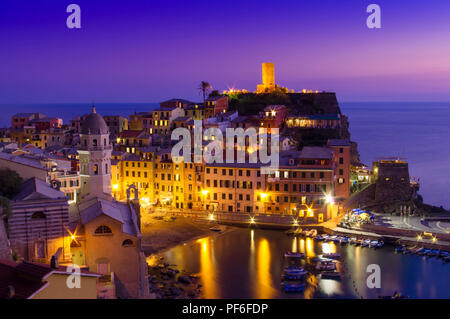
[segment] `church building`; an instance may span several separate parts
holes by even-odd
[[[89,270],[103,275],[102,280],[111,282],[115,287],[117,298],[136,298],[148,296],[147,267],[145,256],[141,249],[140,216],[139,204],[133,200],[126,202],[118,202],[111,196],[111,159],[112,147],[109,140],[110,132],[102,116],[96,113],[94,106],[92,112],[81,122],[80,147],[78,151],[80,160],[80,200],[70,208],[70,230],[73,235],[71,245],[72,262],[81,266],[87,266]]]

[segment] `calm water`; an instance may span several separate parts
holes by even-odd
[[[362,162],[370,166],[375,157],[398,156],[406,158],[409,163],[410,175],[420,179],[420,193],[424,198],[425,202],[450,209],[450,197],[447,192],[450,187],[450,171],[448,167],[450,163],[450,103],[422,103],[341,103],[342,112],[349,116],[351,137],[353,141],[357,141]]]
[[[343,113],[349,116],[352,139],[358,142],[361,159],[365,164],[370,166],[373,160],[381,156],[397,156],[404,157],[410,162],[410,175],[420,178],[422,194],[426,202],[450,208],[450,198],[447,191],[450,187],[450,171],[447,167],[450,163],[450,103],[397,103],[376,102],[370,103],[345,103],[340,103]],[[52,116],[61,116],[66,124],[72,118],[89,112],[91,108],[90,102],[80,104],[44,104],[0,105],[0,127],[10,126],[10,117],[17,112],[39,112]],[[106,115],[120,115],[127,116],[133,112],[152,111],[159,103],[96,103],[97,112]]]
[[[201,277],[205,298],[361,298],[376,298],[380,295],[392,295],[396,290],[414,298],[450,298],[450,264],[443,263],[440,259],[406,255],[399,255],[393,252],[393,247],[387,246],[378,250],[349,246],[345,246],[316,242],[312,239],[297,238],[286,236],[282,231],[264,230],[237,229],[222,235],[203,238],[193,243],[175,247],[162,254],[169,263],[177,265],[179,269],[194,273],[198,273]],[[308,286],[302,294],[286,294],[279,288],[285,260],[283,254],[287,251],[301,251],[311,258],[325,252],[340,252],[342,260],[340,266],[347,275],[340,281],[319,279],[310,275]],[[381,268],[381,289],[368,289],[365,283],[367,277],[366,268],[370,264],[378,264]]]

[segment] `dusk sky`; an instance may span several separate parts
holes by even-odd
[[[232,86],[253,91],[260,80],[262,62],[275,62],[277,84],[296,90],[306,89],[336,91],[339,101],[450,101],[450,1],[334,0],[296,1],[240,1],[108,0],[101,1],[83,0],[2,0],[0,8],[0,103],[129,102],[156,102],[173,97],[202,100],[197,88],[201,80],[206,80],[216,88],[222,90]],[[366,25],[366,6],[374,2],[381,6],[382,29],[368,29]],[[67,29],[66,24],[66,8],[71,2],[81,6],[81,29]]]

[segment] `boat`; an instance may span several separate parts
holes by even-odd
[[[368,247],[370,244],[370,240],[368,239],[366,239],[361,242],[361,247]]]
[[[377,247],[375,246],[379,243],[378,242],[377,240],[372,240],[374,241],[370,241],[369,246],[371,248]]]
[[[285,273],[286,272],[291,271],[305,271],[303,267],[297,266],[288,266],[284,268]]]
[[[326,271],[321,273],[321,278],[323,279],[327,279],[340,280],[341,278],[341,276],[339,272],[333,271]]]
[[[443,258],[443,261],[448,262],[450,262],[450,256],[447,256]]]
[[[431,251],[432,250],[427,248],[424,248],[420,249],[418,252],[417,250],[417,254],[421,256],[428,255]]]
[[[351,237],[353,238],[350,238],[349,244],[352,245],[356,245],[357,243],[357,238],[355,237]]]
[[[322,241],[326,238],[325,237],[321,235],[316,235],[314,239],[318,241]]]
[[[450,256],[450,253],[447,251],[441,251],[440,255],[439,257],[443,259],[449,256]]]
[[[340,254],[338,253],[326,253],[322,255],[324,258],[333,259],[338,259],[340,258]]]
[[[439,257],[441,252],[440,249],[432,249],[429,254],[430,257]]]
[[[282,285],[285,292],[289,293],[302,292],[304,289],[305,285],[304,283],[298,284],[300,283],[283,283]]]
[[[208,228],[212,231],[214,231],[219,232],[223,230],[223,228],[219,226],[215,226]]]
[[[375,246],[375,248],[382,248],[384,245],[384,241],[381,240],[379,241],[378,242]]]
[[[313,229],[309,231],[307,235],[309,237],[313,237],[317,236],[317,230],[315,229]]]
[[[400,253],[404,253],[404,252],[406,249],[406,247],[402,246],[396,246],[394,250],[395,252]]]
[[[304,256],[304,254],[303,253],[293,252],[286,252],[284,255],[284,257],[289,258],[303,258]]]
[[[308,272],[303,269],[292,269],[290,270],[285,270],[285,271],[282,277],[283,277],[284,280],[300,280],[304,278],[304,277]]]
[[[336,264],[332,261],[328,261],[322,260],[324,261],[318,261],[316,265],[316,269],[322,271],[328,271],[335,270],[336,268]]]
[[[348,244],[349,240],[347,237],[341,237],[339,241],[340,245],[344,245]]]

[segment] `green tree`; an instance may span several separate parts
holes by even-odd
[[[0,196],[5,197],[9,199],[11,199],[17,194],[20,192],[21,185],[23,181],[19,174],[16,172],[10,169],[6,168],[7,169],[0,169]]]

